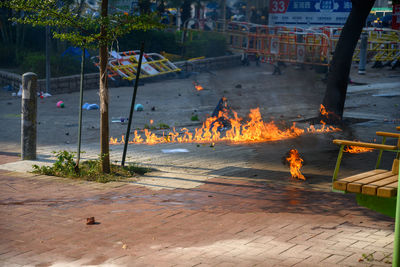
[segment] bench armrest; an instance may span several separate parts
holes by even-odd
[[[378,131],[377,133],[376,131],[376,135],[385,137],[400,138],[400,134],[398,133],[382,132]],[[399,129],[400,131],[400,128]]]
[[[339,145],[345,145],[352,146],[367,147],[376,149],[391,150],[397,150],[398,148],[397,146],[387,145],[378,144],[374,143],[370,143],[354,141],[342,140],[335,139],[334,141],[333,139],[333,143]]]

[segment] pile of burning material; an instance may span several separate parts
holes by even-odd
[[[290,172],[293,178],[304,180],[306,180],[306,179],[302,173],[301,174],[300,170],[303,165],[304,160],[301,158],[299,152],[295,149],[291,149],[287,154],[287,155],[285,158],[287,164],[289,164],[290,168]]]
[[[193,80],[193,84],[196,90],[199,91],[200,91],[204,89],[200,84],[194,81]]]
[[[281,129],[276,125],[274,121],[268,122],[264,122],[261,116],[259,108],[251,109],[249,115],[249,120],[245,120],[238,116],[236,112],[228,108],[226,102],[226,98],[222,98],[219,104],[211,117],[207,118],[200,128],[194,129],[194,132],[183,127],[178,133],[175,129],[169,132],[163,132],[161,136],[155,134],[147,129],[140,131],[135,130],[133,138],[128,142],[131,144],[146,144],[151,145],[165,143],[204,143],[227,142],[236,144],[241,143],[251,143],[275,141],[298,137],[305,133],[316,133],[340,131],[340,129],[331,126],[327,126],[322,122],[322,127],[316,127],[313,125],[305,129],[298,128],[294,122],[289,128]],[[110,137],[110,145],[125,144],[124,136],[120,140]]]

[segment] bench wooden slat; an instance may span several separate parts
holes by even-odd
[[[387,170],[377,169],[375,170],[374,170],[359,174],[355,175],[345,178],[335,181],[333,185],[333,188],[337,190],[346,191],[347,185],[350,182],[352,182],[363,179],[370,176],[382,173],[387,172]]]
[[[389,177],[384,179],[367,184],[362,186],[362,193],[364,194],[371,195],[375,195],[377,194],[377,190],[380,186],[381,187],[394,183],[398,181],[398,175],[393,175]]]
[[[366,147],[378,149],[391,150],[396,150],[397,148],[397,146],[389,145],[385,145],[373,143],[360,142],[356,141],[340,140],[337,139],[333,140],[333,142],[334,144],[343,145],[353,146]]]
[[[397,190],[398,182],[394,182],[394,183],[389,184],[383,187],[379,187],[377,191],[377,196],[382,197],[393,197],[397,195]]]
[[[347,186],[346,191],[354,193],[361,193],[361,191],[362,185],[367,184],[384,179],[393,175],[391,171],[386,171],[386,172],[375,175],[353,182],[347,184]]]

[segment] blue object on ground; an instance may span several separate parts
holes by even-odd
[[[135,111],[143,111],[144,108],[142,104],[136,104],[134,108]]]
[[[99,109],[99,106],[96,104],[83,103],[85,104],[82,106],[82,109],[90,110],[94,110]]]

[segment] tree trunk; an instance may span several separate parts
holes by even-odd
[[[109,133],[108,110],[108,106],[109,98],[108,94],[107,71],[108,55],[107,44],[106,40],[107,30],[106,25],[101,25],[100,32],[101,41],[99,49],[100,80],[100,86],[99,90],[100,98],[100,140],[101,152],[100,150],[102,173],[110,173],[109,141]],[[108,0],[102,0],[101,9],[101,16],[106,17],[108,13]]]
[[[324,98],[322,103],[325,107],[328,114],[328,123],[337,123],[341,121],[343,117],[343,113],[348,83],[353,54],[367,17],[374,4],[375,0],[352,0],[352,9],[343,28],[338,42],[335,49],[328,75],[327,87]]]

